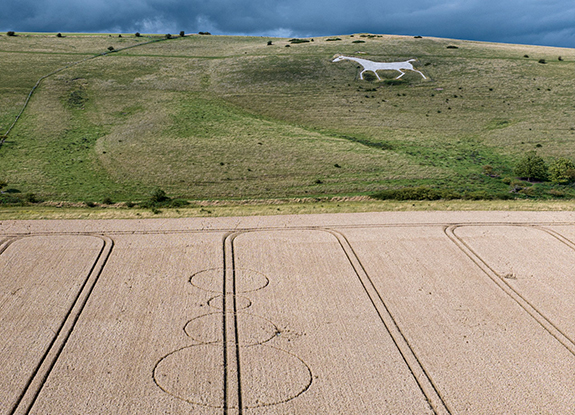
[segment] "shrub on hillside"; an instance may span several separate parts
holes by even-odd
[[[26,193],[24,197],[25,201],[29,203],[34,204],[39,202],[39,200],[35,194],[33,193]]]
[[[395,189],[389,189],[381,191],[374,195],[375,198],[385,200],[438,200],[444,198],[451,198],[447,193],[437,189],[423,186],[418,187]]]
[[[168,33],[168,34],[165,35],[166,39],[171,39],[172,37],[172,35]]]
[[[158,188],[153,191],[149,200],[153,203],[161,203],[170,200],[165,191],[159,188]]]
[[[141,34],[138,32],[136,32],[135,35],[135,37],[141,37]]]
[[[553,161],[549,166],[548,172],[550,180],[555,183],[563,184],[567,184],[571,183],[575,181],[575,163],[571,160],[562,157]]]
[[[59,38],[63,37],[62,36],[61,32],[60,34],[59,32],[56,36]]]
[[[372,196],[375,198],[383,200],[396,200],[400,201],[413,200],[452,200],[456,199],[471,200],[504,200],[513,199],[513,196],[508,193],[498,192],[488,192],[483,190],[473,191],[456,191],[448,189],[440,189],[423,186],[416,187],[384,190]]]
[[[534,180],[538,180],[543,181],[547,179],[548,167],[543,158],[537,155],[535,151],[528,151],[524,156],[517,164],[514,169],[514,174],[520,178],[525,179],[529,181]]]
[[[110,52],[114,51],[114,47],[113,46],[109,46],[108,49]]]
[[[180,31],[179,35],[180,37],[184,37],[185,36],[185,32],[184,31]]]
[[[15,32],[13,31],[9,31],[5,34],[7,34],[7,36],[15,36]]]

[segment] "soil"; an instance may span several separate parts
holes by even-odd
[[[90,221],[4,221],[0,222],[0,363],[5,370],[0,382],[0,414],[49,413],[89,414],[116,413],[275,414],[332,413],[422,414],[569,413],[575,405],[575,312],[574,291],[575,212],[387,212],[381,213],[257,217]]]

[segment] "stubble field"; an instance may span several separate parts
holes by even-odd
[[[3,221],[0,225],[0,364],[4,370],[0,382],[0,414],[192,413],[197,414],[418,414],[571,413],[575,405],[575,303],[574,260],[575,214],[563,212],[390,212],[386,213],[129,221]]]

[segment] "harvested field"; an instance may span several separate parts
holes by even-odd
[[[5,372],[0,383],[0,414],[192,413],[197,414],[418,414],[571,413],[575,405],[575,301],[575,214],[563,212],[391,212],[387,213],[130,221],[4,221],[0,223],[0,358]]]

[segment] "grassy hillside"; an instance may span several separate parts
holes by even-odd
[[[418,186],[429,186],[463,193],[508,193],[511,186],[523,187],[520,194],[543,197],[570,195],[573,187],[547,184],[534,186],[515,180],[512,167],[526,151],[535,150],[548,161],[560,156],[575,159],[575,55],[572,49],[480,43],[431,38],[356,35],[314,39],[304,43],[290,43],[288,39],[191,35],[120,50],[151,39],[130,35],[52,35],[24,34],[13,37],[0,35],[0,132],[9,127],[38,78],[53,71],[107,51],[110,46],[119,51],[74,65],[42,81],[23,116],[0,149],[0,178],[22,193],[34,193],[43,200],[98,201],[108,197],[115,201],[143,200],[158,186],[174,197],[193,199],[235,199],[368,194],[385,189]],[[379,72],[387,79],[381,82],[359,80],[357,64],[348,61],[332,63],[331,58],[337,53],[388,62],[417,58],[416,67],[428,77],[427,81],[412,71],[394,83],[397,72]],[[484,174],[486,165],[492,166],[495,178]]]

